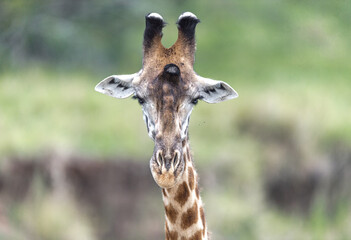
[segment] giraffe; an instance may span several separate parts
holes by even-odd
[[[94,89],[99,92],[117,98],[126,98],[131,96],[139,102],[143,111],[143,118],[146,124],[148,135],[155,142],[153,154],[150,160],[150,169],[155,182],[161,187],[165,213],[165,225],[166,239],[172,240],[205,239],[209,238],[202,201],[199,192],[198,177],[190,151],[188,128],[190,115],[194,106],[201,100],[210,103],[216,103],[238,97],[236,91],[225,82],[202,77],[195,73],[193,68],[195,51],[195,28],[200,21],[192,12],[186,12],[181,14],[177,21],[178,33],[178,38],[171,48],[166,48],[161,44],[162,32],[165,23],[161,15],[157,13],[151,13],[145,16],[146,22],[143,43],[143,57],[142,68],[138,73],[123,75],[112,75],[101,81]]]

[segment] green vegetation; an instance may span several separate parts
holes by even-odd
[[[95,82],[90,77],[77,74],[51,74],[36,70],[32,70],[9,75],[2,76],[1,83],[1,102],[3,107],[1,108],[3,135],[1,147],[1,152],[6,155],[17,154],[32,154],[48,149],[78,152],[83,154],[108,155],[118,154],[139,155],[145,153],[145,149],[139,149],[136,147],[151,144],[146,137],[141,138],[139,132],[144,128],[137,104],[127,104],[99,95],[94,90]],[[131,119],[136,123],[130,125]]]
[[[293,84],[288,81],[277,81],[253,84],[239,79],[231,81],[241,95],[237,100],[214,105],[200,103],[193,112],[190,129],[192,146],[197,166],[204,171],[225,167],[226,172],[217,171],[211,174],[216,179],[226,176],[220,188],[204,189],[204,198],[207,208],[208,220],[214,234],[219,239],[231,239],[234,235],[241,239],[261,239],[261,235],[269,236],[273,239],[280,239],[288,234],[293,239],[334,239],[350,236],[348,223],[351,216],[345,213],[349,205],[342,207],[337,215],[331,219],[318,204],[308,218],[303,220],[298,216],[283,215],[265,204],[262,183],[267,166],[273,166],[274,161],[282,161],[277,148],[295,148],[300,159],[287,159],[293,161],[289,165],[299,164],[303,166],[316,163],[316,157],[328,154],[340,145],[351,146],[351,112],[347,111],[350,100],[351,91],[345,79],[334,83],[332,90],[328,81],[311,81],[307,83],[302,80],[296,80]],[[148,161],[153,148],[152,141],[148,139],[138,103],[130,99],[118,101],[92,91],[95,83],[91,76],[80,74],[55,74],[36,69],[3,75],[0,80],[1,120],[2,137],[0,147],[2,156],[21,155],[36,155],[46,151],[60,151],[99,156],[130,156]],[[51,198],[42,207],[53,203]],[[60,211],[53,207],[53,214]],[[224,207],[218,210],[218,204]]]
[[[24,154],[33,154],[48,149],[99,155],[149,156],[152,150],[152,142],[147,136],[140,108],[134,100],[116,100],[96,93],[93,88],[99,80],[83,74],[56,74],[38,69],[31,70],[4,74],[0,78],[1,123],[2,135],[0,147],[1,155]],[[236,148],[239,152],[246,148],[242,146],[269,138],[285,138],[284,134],[303,142],[299,145],[304,146],[320,147],[341,141],[349,146],[351,142],[351,112],[347,111],[351,97],[351,88],[348,88],[348,80],[334,80],[332,84],[326,79],[315,81],[311,80],[307,79],[296,79],[292,84],[289,80],[259,82],[254,84],[240,79],[230,81],[240,94],[239,99],[215,105],[200,103],[193,112],[190,130],[193,148],[198,158],[208,161],[219,155],[225,157]],[[242,135],[241,131],[255,135],[256,140]],[[214,143],[213,136],[217,136]]]
[[[351,172],[351,45],[351,1],[269,1],[255,2],[222,0],[218,1],[168,1],[154,0],[149,3],[134,1],[110,1],[90,2],[84,7],[79,2],[63,1],[61,6],[53,6],[51,1],[33,1],[15,0],[0,2],[0,38],[0,169],[9,156],[35,156],[50,152],[71,153],[99,158],[110,156],[122,156],[149,161],[154,144],[148,137],[139,104],[131,99],[117,100],[94,92],[94,87],[102,78],[115,73],[133,73],[141,67],[141,43],[145,13],[154,11],[161,13],[169,24],[164,31],[164,45],[171,46],[176,37],[175,22],[179,14],[185,10],[194,12],[202,21],[197,30],[197,51],[195,69],[201,75],[227,81],[239,92],[239,99],[214,105],[199,103],[192,115],[190,129],[191,145],[200,174],[209,177],[201,181],[208,222],[214,239],[268,239],[337,240],[350,239],[351,208],[347,172]],[[40,239],[91,239],[90,226],[67,200],[59,208],[55,196],[48,195],[36,200],[28,199],[20,206],[16,206],[8,218],[14,226],[24,226],[42,234]],[[266,183],[273,179],[286,175],[302,179],[310,173],[335,175],[332,169],[344,169],[336,173],[337,185],[331,195],[330,187],[322,184],[316,191],[307,210],[282,208],[267,200]],[[73,219],[77,219],[77,226],[62,236],[56,235]],[[0,239],[25,239],[25,237],[7,238],[0,225]],[[28,220],[28,216],[38,218],[36,225]],[[113,6],[117,11],[109,10]],[[17,32],[13,29],[25,29]]]

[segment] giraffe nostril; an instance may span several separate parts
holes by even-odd
[[[174,169],[178,169],[177,168],[180,162],[180,152],[176,150],[174,154],[173,162],[174,166]]]
[[[156,156],[156,163],[159,165],[157,166],[161,166],[163,162],[162,151],[160,150],[158,150]]]
[[[170,151],[166,151],[166,153],[165,155],[163,150],[157,150],[155,155],[154,160],[157,166],[161,169],[165,168],[166,171],[169,171],[171,169],[175,170],[179,167],[181,160],[181,155],[179,150],[175,150],[172,154]]]

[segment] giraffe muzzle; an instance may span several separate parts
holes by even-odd
[[[178,166],[180,162],[180,152],[177,150],[175,150],[173,154],[170,154],[169,152],[165,154],[163,154],[162,150],[158,150],[156,154],[156,161],[158,165],[162,168],[166,168],[166,171],[169,171],[171,168],[176,169]]]
[[[159,149],[154,154],[150,161],[150,168],[155,181],[160,187],[165,188],[170,188],[174,186],[178,181],[184,170],[184,164],[180,150],[175,150],[172,152]]]

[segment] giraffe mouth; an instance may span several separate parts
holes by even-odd
[[[180,155],[174,157],[171,161],[168,161],[163,158],[161,158],[159,153],[158,152],[151,158],[150,163],[150,169],[153,177],[156,183],[162,188],[166,188],[166,189],[174,187],[179,181],[184,171],[184,161],[182,156],[179,151],[175,155],[179,154]]]

